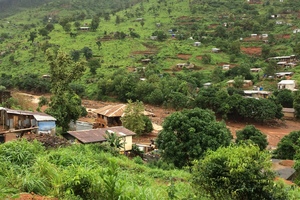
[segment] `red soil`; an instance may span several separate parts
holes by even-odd
[[[192,55],[190,54],[178,54],[177,57],[184,60],[189,60],[187,59],[191,58]]]
[[[261,55],[262,50],[261,47],[241,47],[241,51],[246,54],[251,55]]]

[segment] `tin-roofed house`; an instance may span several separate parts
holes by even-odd
[[[278,86],[278,88],[279,90],[284,89],[288,89],[294,91],[298,89],[295,89],[296,85],[296,81],[294,80],[282,80],[277,84]]]
[[[68,136],[69,139],[74,141],[76,140],[80,143],[84,144],[95,143],[99,143],[107,141],[107,136],[106,132],[112,133],[116,133],[118,137],[122,137],[122,142],[124,142],[124,148],[119,149],[122,151],[128,151],[132,150],[132,136],[136,134],[122,126],[117,126],[115,127],[111,127],[94,129],[90,130],[73,131],[69,131],[66,133],[70,134]]]
[[[94,111],[97,115],[97,119],[95,121],[95,128],[103,128],[117,126],[122,126],[122,124],[121,117],[123,116],[126,106],[125,104],[119,104],[115,105],[109,105],[101,108]]]
[[[0,133],[1,137],[0,140],[4,140],[2,141],[5,142],[19,138],[23,137],[26,134],[39,134],[43,133],[48,134],[55,134],[56,124],[56,119],[53,117],[47,114],[39,112],[35,112],[19,110],[16,110],[0,107],[0,123],[1,129]]]

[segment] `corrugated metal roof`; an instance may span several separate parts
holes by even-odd
[[[95,113],[103,115],[109,117],[119,117],[123,116],[126,106],[125,104],[119,104],[117,105],[109,105],[101,108],[94,111]]]
[[[21,110],[15,110],[2,107],[0,107],[0,110],[4,110],[9,114],[23,115],[32,116],[38,121],[55,121],[57,120],[53,117],[45,113],[38,112],[34,112]]]
[[[293,113],[295,112],[295,109],[293,108],[282,108],[282,112]]]
[[[94,129],[90,130],[76,131],[69,131],[67,132],[78,140],[83,143],[90,143],[101,142],[106,141],[106,131],[113,132],[114,132],[120,137],[127,136],[131,136],[136,134],[122,126],[116,126],[118,127],[113,127]]]

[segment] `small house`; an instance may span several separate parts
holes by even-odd
[[[278,87],[279,90],[284,89],[288,89],[293,91],[297,90],[296,89],[295,90],[296,84],[295,80],[281,80],[278,84],[277,83]]]
[[[0,135],[4,142],[23,137],[26,134],[55,134],[56,124],[56,119],[53,117],[44,113],[27,111],[20,110],[16,110],[0,107]]]
[[[83,31],[87,31],[90,30],[90,27],[79,27],[79,30]]]
[[[208,82],[209,83],[204,83],[203,86],[204,88],[208,88],[212,86],[212,83]]]
[[[177,66],[175,67],[179,68],[183,68],[190,69],[194,68],[194,65],[190,63],[179,63],[175,65]]]
[[[244,95],[245,97],[258,98],[258,99],[261,98],[267,98],[273,93],[269,91],[253,90],[244,90]]]
[[[212,48],[212,52],[215,53],[219,53],[221,50],[218,48]]]
[[[103,107],[99,109],[94,110],[93,112],[97,114],[97,118],[95,120],[94,127],[92,128],[105,128],[109,127],[122,126],[122,124],[121,117],[124,116],[124,112],[126,108],[126,104],[119,104],[115,105],[108,105]],[[150,112],[144,111],[143,110],[143,114],[147,116],[154,116],[154,114]]]
[[[95,143],[99,143],[107,141],[107,132],[111,133],[115,133],[119,137],[123,139],[120,141],[124,143],[124,148],[121,149],[121,151],[128,151],[132,150],[132,137],[136,134],[122,126],[115,126],[117,127],[112,127],[93,129],[89,130],[71,131],[67,131],[68,135],[66,136],[69,140],[73,141],[77,141],[80,143],[84,144]]]
[[[194,46],[197,47],[199,47],[201,44],[201,42],[194,42]]]
[[[295,109],[293,108],[282,108],[282,112],[284,116],[284,118],[290,119],[294,119],[295,117]]]
[[[253,82],[250,80],[244,80],[243,87],[249,87],[253,85]],[[229,80],[228,82],[227,80],[228,87],[233,87],[235,82],[234,80]]]
[[[157,40],[157,36],[150,36],[150,39],[153,40]]]
[[[293,72],[279,72],[274,74],[277,76],[275,77],[280,78],[290,78],[293,74]]]
[[[252,68],[251,67],[250,72],[255,73],[257,73],[261,71],[261,68]]]
[[[295,29],[294,28],[293,33],[299,33],[300,31],[300,29]]]
[[[230,65],[226,64],[222,66],[222,69],[225,70],[229,70],[230,69]]]

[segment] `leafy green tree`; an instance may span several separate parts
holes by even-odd
[[[218,83],[224,80],[225,77],[223,71],[221,67],[215,67],[215,68],[212,73],[211,75],[211,79],[214,83]]]
[[[91,24],[90,28],[92,31],[96,31],[100,23],[100,20],[98,16],[94,16],[91,22]]]
[[[167,39],[167,37],[166,33],[165,33],[162,31],[154,31],[156,32],[152,33],[153,36],[157,36],[157,40],[159,41],[163,41]]]
[[[237,75],[234,79],[234,87],[237,88],[242,88],[244,83],[245,77],[244,77],[240,75],[238,77]]]
[[[250,145],[232,145],[228,147],[221,147],[215,151],[209,150],[203,160],[194,162],[193,171],[192,169],[193,178],[192,182],[197,189],[205,194],[209,197],[216,200],[223,199],[246,200],[253,200],[262,199],[266,200],[279,199],[285,200],[287,195],[286,191],[278,186],[274,181],[275,175],[271,168],[270,155],[268,152],[262,151],[256,146]]]
[[[99,68],[100,68],[101,65],[98,59],[92,59],[88,60],[88,65],[90,69],[91,74],[95,75],[97,72],[95,71]]]
[[[277,146],[277,148],[274,152],[275,157],[281,159],[289,159],[293,160],[295,157],[296,153],[300,148],[300,131],[293,131],[289,133],[289,135],[284,136],[279,142]]]
[[[31,41],[33,43],[36,37],[37,37],[37,33],[35,31],[31,31],[33,32],[30,32],[28,41]]]
[[[284,90],[279,90],[276,95],[276,98],[277,102],[281,104],[283,106],[281,107],[288,108],[293,108],[293,99],[294,101],[292,91],[287,89],[282,89]]]
[[[50,67],[51,85],[51,89],[52,95],[50,101],[49,108],[45,111],[56,118],[58,126],[62,127],[63,134],[67,131],[69,127],[69,123],[72,121],[76,121],[83,113],[83,108],[81,105],[81,100],[70,87],[69,84],[75,80],[79,79],[84,71],[85,70],[83,62],[73,62],[69,55],[59,50],[56,55],[51,52],[48,49],[46,53]]]
[[[243,141],[247,141],[249,140],[251,141],[255,144],[262,150],[266,149],[266,148],[268,144],[266,135],[265,135],[258,129],[254,126],[252,125],[248,125],[244,127],[244,129],[237,131],[236,132],[236,137],[237,135],[236,142],[239,143]]]
[[[91,59],[93,56],[92,48],[91,50],[89,47],[85,47],[81,50],[84,55],[86,59],[87,60]]]
[[[189,110],[185,110],[178,112],[172,114],[166,118],[163,124],[163,130],[159,134],[157,138],[157,142],[158,148],[162,150],[162,156],[164,160],[173,164],[178,167],[182,167],[188,165],[190,165],[193,160],[201,158],[208,149],[216,150],[221,146],[225,146],[229,145],[232,137],[230,131],[226,127],[225,122],[217,122],[213,112],[197,108]]]
[[[295,109],[295,114],[297,118],[300,118],[300,93],[299,91],[295,91],[294,94],[293,108]]]
[[[142,117],[145,124],[145,126],[143,132],[144,133],[151,133],[153,130],[153,126],[151,121],[149,117],[144,115]]]
[[[144,106],[142,102],[139,101],[133,102],[130,100],[129,100],[124,112],[124,116],[121,119],[123,126],[134,132],[139,135],[143,134],[143,132],[145,129],[145,123],[143,119]]]

